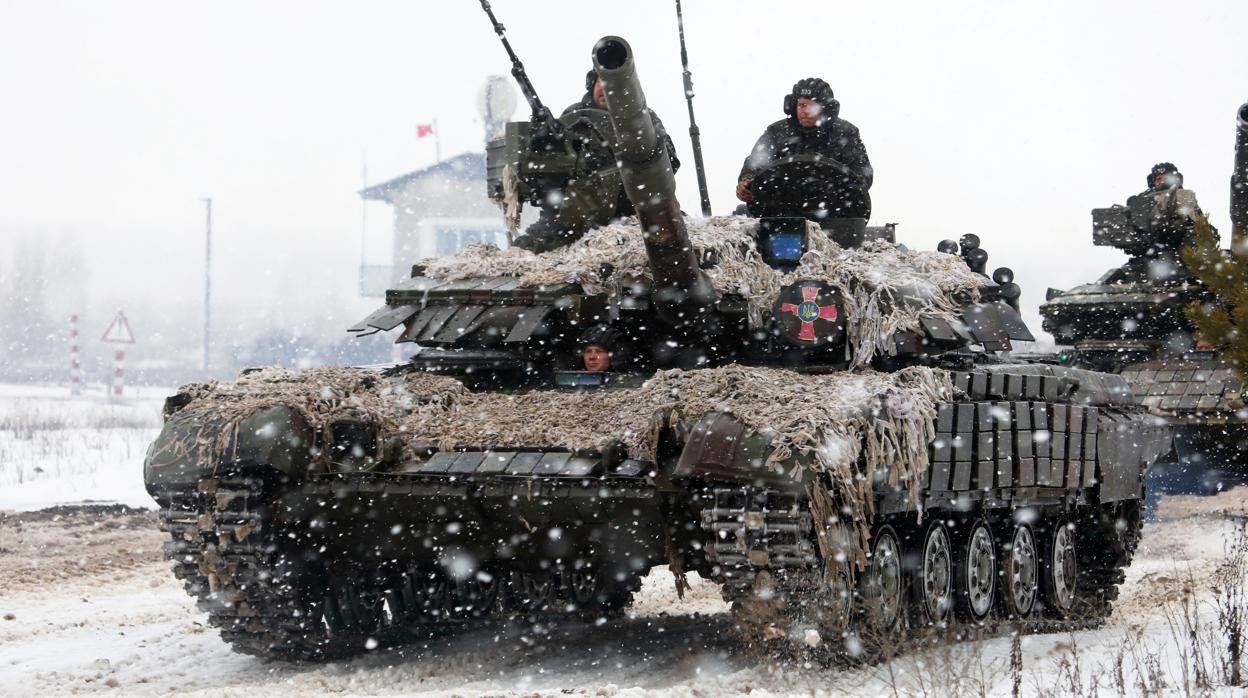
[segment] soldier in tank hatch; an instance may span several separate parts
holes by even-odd
[[[585,79],[586,91],[581,100],[568,106],[561,115],[566,116],[579,109],[589,109],[606,110],[606,95],[595,71],[591,69],[586,75]],[[661,120],[652,109],[648,109],[651,118],[658,134],[666,147],[674,172],[679,169],[680,163],[673,141],[666,131]]]
[[[587,166],[593,171],[608,170],[615,167],[611,141],[614,137],[606,110],[606,96],[594,70],[590,70],[585,77],[585,92],[582,98],[567,107],[560,115],[560,120],[566,124],[581,119],[590,122],[601,139],[592,138],[593,142],[585,142],[579,149]],[[513,246],[540,252],[548,251],[570,243],[579,238],[584,232],[583,225],[572,226],[558,215],[558,209],[565,204],[559,196],[546,198],[539,220],[528,227],[525,233],[513,242]],[[612,220],[634,214],[634,208],[619,185],[613,211],[609,208],[594,220],[585,222],[591,227],[608,223]],[[657,134],[665,145],[675,173],[680,164],[674,144],[654,110],[648,110]]]
[[[869,200],[865,196],[873,181],[873,170],[858,130],[853,124],[839,117],[840,106],[827,82],[813,77],[799,80],[784,99],[785,118],[770,125],[756,142],[740,171],[736,193],[740,200],[751,204],[757,195],[749,185],[761,172],[789,155],[820,155],[841,166],[841,181],[836,183],[846,198],[840,215],[864,217],[869,210]]]
[[[1184,180],[1182,174],[1173,163],[1163,162],[1154,165],[1150,171],[1147,191],[1161,191],[1182,188]]]
[[[587,371],[598,372],[607,372],[610,368],[610,353],[608,349],[598,344],[590,344],[585,346],[582,353],[584,368]]]
[[[1172,247],[1182,246],[1192,231],[1195,222],[1202,214],[1194,192],[1183,187],[1183,175],[1173,163],[1164,162],[1153,165],[1148,176],[1148,189],[1128,199],[1127,204],[1137,225],[1151,230],[1157,237],[1159,243]]]
[[[606,107],[606,95],[602,85],[595,71],[591,69],[585,76],[586,92],[582,99],[566,108],[561,116],[567,116],[580,109],[595,109],[605,113]],[[652,109],[647,109],[659,139],[663,142],[672,165],[673,173],[679,170],[680,163],[673,141],[667,132],[661,120]],[[635,211],[621,188],[616,214],[616,218],[633,215]]]
[[[629,341],[621,331],[607,325],[600,324],[592,327],[580,336],[578,343],[583,370],[593,372],[604,372],[626,370],[633,362],[633,355]]]
[[[561,116],[567,116],[578,110],[587,109],[606,110],[606,95],[595,71],[592,69],[587,72],[585,79],[586,91],[582,98],[565,109]],[[648,109],[651,119],[660,138],[665,145],[674,172],[679,169],[680,163],[673,141],[665,129],[661,120],[652,109]]]

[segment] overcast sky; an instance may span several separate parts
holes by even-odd
[[[438,119],[443,156],[481,147],[474,95],[487,74],[507,72],[508,64],[476,0],[379,2],[76,2],[0,0],[0,256],[21,235],[76,236],[91,256],[94,295],[122,304],[166,295],[198,308],[202,267],[202,196],[215,198],[217,286],[226,302],[248,296],[290,299],[292,319],[327,298],[353,298],[361,243],[361,167],[365,152],[373,183],[432,163],[433,143],[415,140],[416,124]],[[1123,257],[1091,246],[1089,209],[1118,202],[1143,187],[1148,167],[1161,160],[1175,161],[1225,234],[1235,109],[1248,97],[1248,64],[1242,52],[1248,2],[1073,2],[765,2],[685,0],[686,28],[714,209],[728,213],[739,163],[766,124],[781,117],[781,99],[795,79],[815,75],[829,80],[842,104],[842,116],[859,126],[875,169],[873,223],[898,222],[900,240],[921,248],[968,231],[981,235],[993,265],[1014,267],[1032,318],[1046,286],[1067,287],[1098,275]],[[557,109],[579,97],[595,39],[612,32],[631,41],[650,104],[663,116],[684,162],[678,191],[685,210],[697,210],[697,193],[687,135],[673,1],[496,0],[492,3],[544,100]],[[373,262],[384,259],[390,222],[386,205],[368,205]]]

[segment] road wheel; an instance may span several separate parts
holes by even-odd
[[[1004,546],[1001,552],[1002,607],[1006,618],[1015,619],[1026,619],[1032,614],[1038,594],[1039,582],[1039,553],[1032,528],[1028,524],[1020,523],[1013,527],[1008,543]]]
[[[552,610],[552,606],[555,602],[556,580],[554,574],[547,572],[532,572],[512,571],[507,579],[509,607],[522,613],[534,613]]]
[[[898,632],[903,624],[904,615],[905,589],[900,540],[895,530],[890,526],[884,526],[875,533],[870,565],[864,577],[862,586],[863,608],[867,628],[871,634],[886,637]]]
[[[566,594],[570,603],[578,608],[586,606],[592,603],[598,593],[601,581],[599,571],[595,568],[587,568],[564,571],[563,580]]]
[[[978,623],[986,619],[991,612],[995,598],[998,569],[996,549],[991,531],[986,522],[981,519],[973,522],[967,534],[961,538],[955,559],[955,577],[954,584],[957,613],[966,621]]]
[[[1044,599],[1047,607],[1054,616],[1062,618],[1069,617],[1076,608],[1078,597],[1078,581],[1079,567],[1074,524],[1068,521],[1063,521],[1054,527],[1048,536],[1041,576],[1043,583]]]
[[[949,621],[953,608],[953,553],[948,532],[943,523],[936,521],[927,526],[919,551],[919,565],[916,591],[918,622],[923,625],[944,625]]]

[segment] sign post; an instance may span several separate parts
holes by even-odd
[[[102,342],[122,345],[115,350],[114,374],[113,376],[111,396],[115,399],[120,399],[123,393],[124,385],[124,374],[125,352],[124,345],[136,343],[124,311],[119,311],[101,339]]]
[[[78,324],[79,320],[77,314],[73,314],[70,319],[70,373],[71,395],[76,396],[80,395],[82,391],[81,377],[82,377],[80,358],[79,333]]]

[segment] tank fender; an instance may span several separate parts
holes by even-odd
[[[734,481],[753,484],[760,481],[793,485],[794,481],[786,473],[792,469],[786,466],[782,473],[765,464],[773,449],[771,436],[753,429],[727,412],[712,412],[699,419],[690,430],[673,474],[673,478],[697,478],[721,481]],[[795,465],[803,457],[799,456],[785,466]]]
[[[214,439],[205,435],[218,434],[229,427],[225,419],[170,417],[148,450],[144,465],[145,484],[150,492],[196,484],[201,479],[216,476],[223,468],[236,472],[249,470],[272,469],[292,478],[302,478],[312,466],[314,458],[315,432],[303,416],[291,408],[279,405],[259,409],[238,421],[232,437],[223,451]]]

